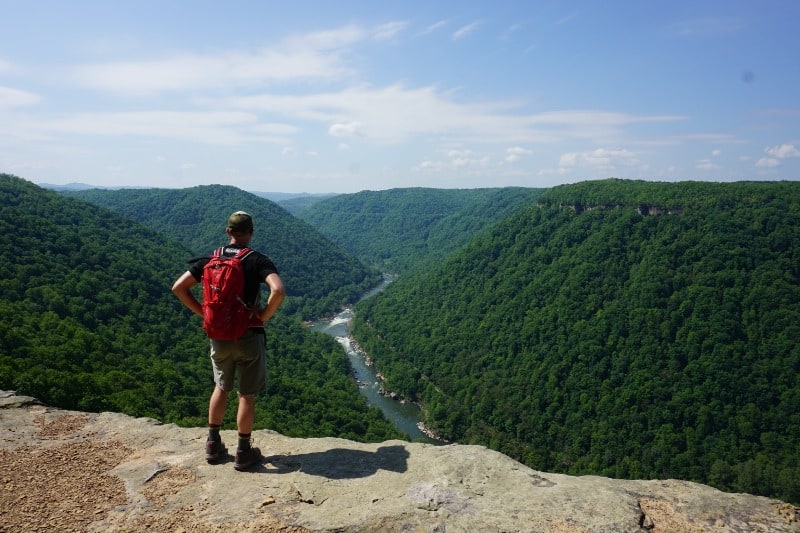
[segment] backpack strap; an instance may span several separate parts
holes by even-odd
[[[254,251],[254,250],[248,247],[241,248],[238,253],[234,256],[240,260],[243,260]]]
[[[187,261],[189,263],[194,263],[203,259],[209,259],[213,257],[222,257],[224,252],[225,247],[220,247],[215,250],[208,256],[204,256],[193,258]],[[242,249],[234,256],[242,260],[255,250],[246,247]]]

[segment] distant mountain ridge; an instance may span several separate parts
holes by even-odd
[[[333,241],[368,265],[372,265],[385,271],[399,273],[440,262],[471,240],[476,234],[486,230],[521,207],[534,204],[544,189],[508,187],[483,189],[452,189],[406,188],[343,194],[317,202],[297,214]]]
[[[63,184],[37,183],[40,187],[56,191],[75,191],[97,189],[109,190],[128,189],[135,189],[144,188],[146,187],[132,186],[99,186],[78,182],[69,182],[71,183]]]

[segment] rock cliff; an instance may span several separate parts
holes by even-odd
[[[416,532],[490,531],[561,532],[610,531],[694,532],[698,531],[799,532],[797,508],[776,500],[744,494],[727,494],[703,485],[676,480],[630,481],[591,476],[579,477],[537,472],[484,447],[459,445],[437,446],[399,441],[365,444],[332,438],[296,439],[265,430],[254,432],[254,439],[266,458],[250,472],[235,472],[231,459],[216,465],[206,464],[203,455],[205,429],[179,427],[115,413],[94,414],[59,410],[41,404],[34,399],[0,391],[0,531],[251,531],[284,532],[321,531],[354,532],[391,531]],[[235,431],[221,432],[229,448],[235,447]]]

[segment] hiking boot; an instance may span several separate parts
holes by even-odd
[[[262,457],[259,448],[252,447],[246,450],[237,449],[235,458],[234,467],[237,471],[245,470],[254,465],[260,462]]]
[[[210,463],[215,463],[227,455],[227,450],[222,441],[208,440],[205,447],[205,459]]]

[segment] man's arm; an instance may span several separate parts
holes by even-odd
[[[265,283],[270,287],[270,294],[265,308],[259,312],[258,318],[264,322],[266,322],[275,312],[283,301],[285,294],[285,289],[281,279],[277,273],[272,273],[265,278]]]
[[[203,317],[202,305],[190,290],[197,282],[190,272],[186,271],[183,275],[176,280],[172,287],[172,291],[186,307],[198,316]]]

